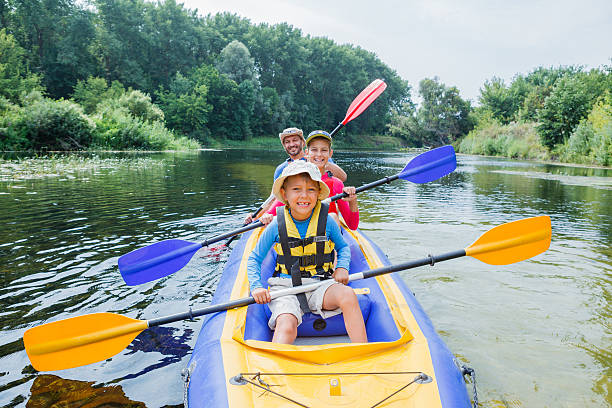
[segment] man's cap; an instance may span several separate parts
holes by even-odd
[[[315,164],[301,160],[297,160],[288,164],[284,169],[282,173],[274,182],[272,190],[272,194],[280,201],[286,203],[281,195],[280,190],[285,180],[286,179],[291,176],[306,173],[314,181],[318,182],[319,186],[319,194],[318,199],[323,200],[329,196],[330,192],[329,187],[322,181],[320,171]]]

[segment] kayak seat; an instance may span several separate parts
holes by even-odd
[[[307,313],[303,315],[302,322],[298,327],[298,337],[318,337],[347,335],[343,315],[339,314],[323,320],[320,315],[313,313]],[[273,333],[268,327],[268,323],[271,313],[268,305],[253,304],[248,307],[245,331],[245,339],[252,339],[266,341],[271,341]],[[372,302],[367,294],[358,294],[357,296],[362,314],[366,323],[370,314]]]

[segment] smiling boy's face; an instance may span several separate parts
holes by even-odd
[[[308,160],[316,165],[320,169],[318,170],[324,169],[329,159],[333,153],[329,141],[321,137],[318,137],[309,142],[307,149],[308,156]]]
[[[284,200],[291,210],[292,216],[297,220],[306,220],[311,214],[317,202],[319,193],[319,183],[311,179],[307,174],[304,173],[288,177],[281,188],[280,192]]]

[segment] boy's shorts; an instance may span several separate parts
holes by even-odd
[[[298,325],[302,323],[302,319],[303,313],[296,295],[286,295],[272,300],[268,305],[271,311],[271,316],[268,323],[269,328],[274,330],[276,325],[276,320],[279,315],[285,313],[294,315],[298,321]],[[339,283],[332,279],[328,279],[316,289],[305,293],[310,310],[325,319],[341,313],[341,309],[329,310],[322,310],[323,300],[325,293],[330,286]],[[290,278],[270,277],[268,283],[270,292],[285,289],[293,286]],[[306,284],[319,282],[319,279],[303,278],[301,283]]]

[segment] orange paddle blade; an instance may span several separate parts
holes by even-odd
[[[118,353],[130,344],[137,335],[148,327],[147,321],[132,319],[121,315],[110,313],[95,313],[54,322],[38,326],[25,331],[23,338],[26,351],[34,368],[39,371],[50,371],[77,367],[104,360]]]
[[[485,233],[466,249],[466,255],[471,256],[485,263],[493,265],[504,265],[513,263],[528,259],[545,251],[549,248],[551,240],[551,222],[549,216],[539,216],[516,221],[501,225],[494,228]]]

